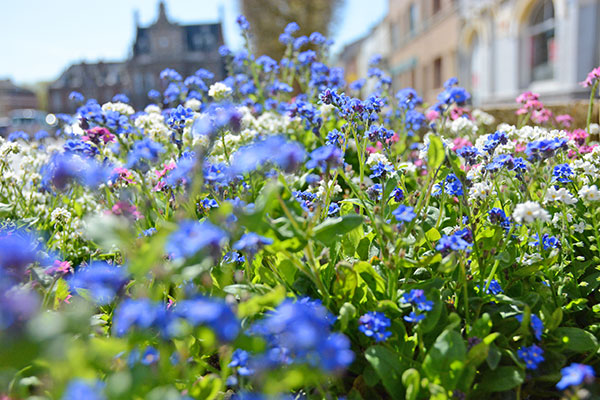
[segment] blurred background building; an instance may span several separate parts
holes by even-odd
[[[86,98],[95,98],[101,104],[110,100],[115,94],[124,93],[129,97],[133,106],[141,109],[148,101],[147,92],[152,89],[161,89],[160,72],[166,68],[173,68],[184,76],[191,75],[200,68],[204,68],[214,73],[216,79],[222,79],[224,75],[224,66],[217,49],[224,44],[221,23],[185,25],[180,25],[169,20],[164,1],[159,1],[158,17],[152,25],[142,28],[135,17],[136,36],[129,59],[121,62],[80,63],[72,65],[65,70],[58,79],[50,84],[48,91],[48,111],[54,113],[62,112],[71,113],[76,111],[77,105],[68,99],[72,91],[83,93]]]
[[[415,88],[431,104],[447,78],[455,76],[472,94],[472,103],[477,106],[492,107],[513,103],[516,95],[529,90],[541,94],[545,101],[558,104],[587,97],[589,92],[578,85],[586,76],[589,71],[600,64],[600,0],[388,0],[388,14],[369,34],[346,46],[339,59],[339,63],[347,68],[346,76],[349,81],[365,75],[365,68],[358,66],[368,61],[368,56],[377,51],[383,56],[395,90],[408,86]]]

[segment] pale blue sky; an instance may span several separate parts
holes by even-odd
[[[0,0],[0,78],[9,77],[21,84],[54,79],[70,64],[78,61],[121,60],[128,56],[134,36],[133,10],[138,10],[141,24],[146,26],[156,18],[158,0]],[[235,19],[239,13],[236,0],[166,0],[167,10],[171,19],[182,23],[209,22],[218,20],[221,5],[224,13],[224,29],[226,43],[235,48],[240,43]],[[363,35],[386,14],[388,0],[345,0],[345,5],[337,19],[336,29],[332,37],[335,41],[334,50]]]

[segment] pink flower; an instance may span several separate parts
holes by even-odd
[[[576,129],[571,132],[567,132],[569,139],[575,141],[578,146],[582,146],[585,144],[585,140],[589,135],[585,130],[581,129]]]
[[[450,110],[450,116],[453,121],[465,115],[469,116],[468,113],[468,111],[464,108],[460,107],[456,107]]]
[[[565,128],[570,128],[571,125],[573,121],[573,119],[570,115],[566,114],[564,114],[556,116],[556,121],[560,124]]]
[[[382,143],[378,141],[375,146],[376,147],[370,146],[366,148],[366,149],[369,154],[380,152],[383,148],[383,147]]]
[[[122,180],[129,184],[135,184],[134,177],[132,173],[132,172],[125,168],[121,167],[118,167],[114,169],[114,173],[118,174],[117,181]]]
[[[453,140],[453,146],[452,150],[455,151],[466,146],[472,146],[472,143],[466,138],[458,137]]]
[[[433,121],[437,119],[440,115],[438,111],[431,109],[430,109],[426,111],[425,116],[428,121]]]
[[[52,274],[57,272],[64,275],[72,271],[71,264],[69,261],[63,261],[55,260],[52,267],[48,268],[46,271],[47,274]]]
[[[593,86],[595,80],[599,79],[600,77],[600,66],[593,69],[589,73],[586,79],[582,82],[580,82],[580,85],[584,87],[589,87]]]
[[[111,212],[115,215],[121,215],[127,217],[133,217],[136,221],[144,216],[137,210],[136,206],[125,202],[117,202],[112,208]]]
[[[515,147],[515,151],[518,153],[519,152],[524,152],[526,148],[526,145],[522,143],[517,143]]]
[[[539,100],[539,94],[529,91],[523,93],[516,98],[516,102],[523,104],[527,103],[529,101],[535,101]]]
[[[92,142],[98,145],[102,139],[105,145],[106,143],[115,141],[115,137],[107,128],[101,127],[95,127],[85,131],[86,135],[82,136],[82,140]]]
[[[542,109],[533,111],[531,118],[535,123],[540,124],[544,124],[546,123],[552,118],[553,114],[549,109],[542,108]]]

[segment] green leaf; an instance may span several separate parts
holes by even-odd
[[[282,286],[278,286],[271,291],[263,295],[253,297],[247,301],[239,304],[238,309],[238,313],[239,317],[249,317],[257,314],[268,308],[277,306],[286,297],[286,289]]]
[[[502,366],[493,371],[486,372],[482,377],[478,389],[488,392],[500,392],[512,389],[524,382],[525,374],[523,370],[512,366]]]
[[[357,247],[356,252],[361,260],[365,261],[368,260],[369,256],[369,249],[371,242],[370,238],[368,237],[363,237],[360,241]]]
[[[571,327],[564,327],[554,330],[553,334],[559,338],[563,345],[563,348],[569,350],[579,353],[584,353],[596,350],[598,346],[598,341],[594,335],[582,329]]]
[[[435,242],[439,240],[441,237],[440,233],[439,232],[436,228],[432,228],[426,232],[425,235],[427,239],[431,242]]]
[[[441,383],[445,388],[450,390],[454,389],[463,369],[466,358],[467,350],[462,337],[455,331],[451,330],[447,330],[441,333],[427,354],[423,363],[422,367],[428,378],[437,383]]]
[[[313,233],[315,239],[320,241],[328,246],[338,240],[337,236],[342,235],[358,227],[363,223],[364,217],[358,214],[349,214],[341,217],[333,218],[329,218],[314,228]]]
[[[491,370],[495,370],[498,366],[501,359],[502,354],[500,350],[494,345],[492,344],[489,348],[489,349],[486,361]]]
[[[339,319],[342,332],[345,331],[350,321],[355,318],[357,311],[355,306],[350,303],[346,302],[341,306],[339,313]]]
[[[411,368],[405,371],[402,376],[402,382],[406,389],[406,397],[405,395],[406,400],[417,400],[420,388],[420,375],[417,369]]]
[[[353,269],[358,273],[371,289],[374,293],[375,292],[385,293],[386,288],[386,284],[384,279],[376,272],[372,265],[367,262],[362,261],[353,265]]]
[[[402,398],[404,394],[404,389],[402,383],[402,373],[405,369],[400,357],[396,352],[385,347],[376,345],[368,348],[365,353],[365,357],[377,373],[385,388],[392,398]]]
[[[428,164],[431,169],[434,170],[441,166],[444,161],[445,157],[445,153],[443,144],[439,136],[430,133],[429,137],[428,160]]]

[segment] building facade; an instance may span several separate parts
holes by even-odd
[[[459,41],[460,45],[459,54],[460,78],[472,93],[474,105],[496,105],[513,103],[516,96],[524,91],[533,91],[542,95],[545,102],[563,103],[588,96],[590,92],[577,84],[584,79],[590,70],[600,64],[600,1],[596,0],[461,0],[460,5],[461,20]]]
[[[389,10],[387,21],[389,25],[390,39],[388,62],[393,84],[393,89],[398,90],[404,87],[413,87],[423,98],[427,102],[431,104],[441,90],[446,79],[457,75],[458,61],[458,46],[459,24],[458,2],[454,0],[389,0],[388,6]]]
[[[164,2],[160,0],[157,20],[151,26],[143,27],[136,23],[136,36],[129,59],[122,62],[81,63],[70,66],[60,77],[49,86],[49,111],[55,113],[61,112],[74,113],[77,107],[67,98],[72,91],[78,91],[88,98],[95,98],[101,103],[108,101],[117,93],[124,93],[130,98],[131,104],[137,108],[143,108],[148,101],[147,94],[150,89],[164,89],[159,79],[160,72],[166,68],[174,68],[184,77],[191,75],[201,67],[214,73],[217,80],[224,78],[224,65],[217,49],[224,44],[221,23],[207,24],[181,25],[169,20]]]
[[[38,101],[36,95],[33,91],[17,86],[10,79],[0,80],[0,117],[7,117],[11,111],[19,109],[36,109],[38,106]]]

